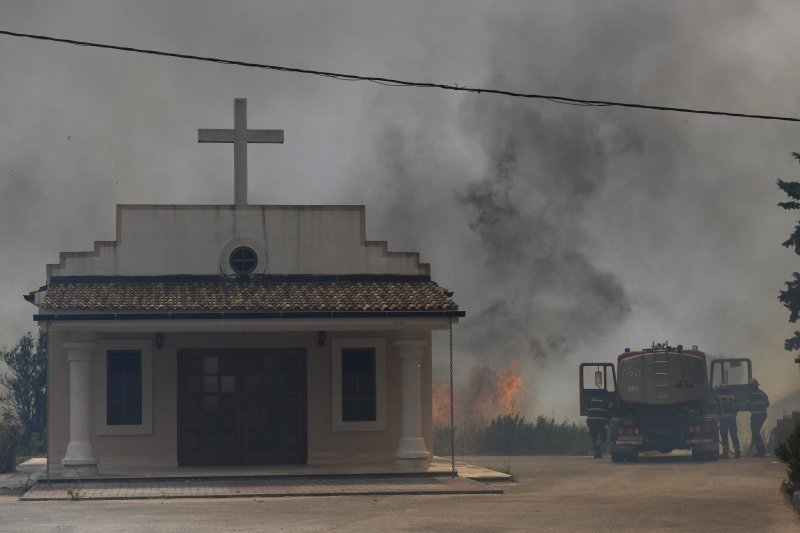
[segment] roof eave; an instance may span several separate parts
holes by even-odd
[[[462,318],[466,315],[465,311],[455,310],[418,310],[386,311],[196,311],[134,312],[67,312],[49,311],[33,315],[34,321],[41,322],[70,321],[119,321],[142,320],[212,320],[251,319],[255,320],[272,319],[305,319],[350,318],[355,319],[370,318],[450,317]]]

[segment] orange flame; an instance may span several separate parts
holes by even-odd
[[[518,397],[524,384],[523,378],[516,373],[518,362],[513,360],[511,364],[496,375],[495,381],[497,388],[498,403],[502,408],[503,412],[498,414],[513,415],[519,407]]]
[[[507,367],[497,372],[485,366],[472,368],[466,385],[457,385],[455,392],[455,422],[457,426],[477,427],[498,416],[515,414],[519,409],[525,392],[525,380],[516,372],[520,362],[512,361]],[[439,427],[450,425],[450,414],[449,387],[434,380],[433,387],[433,425]]]
[[[433,423],[434,427],[440,427],[449,426],[450,422],[450,398],[449,387],[441,382],[434,380],[432,384],[432,388],[433,400],[432,404],[433,412]]]

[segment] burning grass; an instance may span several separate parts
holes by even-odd
[[[512,360],[505,368],[495,370],[485,366],[473,366],[464,384],[454,390],[455,450],[456,454],[513,455],[561,454],[586,454],[592,450],[589,434],[586,425],[565,421],[560,422],[541,415],[531,422],[519,413],[520,406],[526,404],[527,385],[519,370],[519,360]],[[445,384],[434,380],[433,393],[434,454],[442,456],[448,456],[451,450],[450,435],[450,398],[449,389]]]

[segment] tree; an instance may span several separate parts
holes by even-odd
[[[20,449],[28,452],[41,451],[45,437],[47,412],[47,333],[41,331],[36,341],[29,331],[12,349],[0,351],[0,360],[9,368],[5,375],[0,375],[0,384],[7,389],[7,394],[0,396],[0,400],[10,407],[23,431],[20,440]]]
[[[779,301],[790,310],[790,322],[795,324],[800,316],[800,273],[794,271],[792,280],[785,282],[786,289],[781,291],[778,297]],[[800,209],[800,182],[778,180],[777,185],[793,200],[786,202],[781,202],[777,205],[788,210]],[[800,222],[799,220],[790,237],[781,244],[785,247],[793,248],[796,254],[800,255]],[[792,351],[800,349],[800,331],[795,331],[793,336],[785,341],[785,350]],[[800,153],[792,152],[793,157],[800,162]]]
[[[775,449],[775,456],[787,465],[787,471],[788,481],[785,480],[781,487],[788,492],[795,492],[800,486],[800,424],[796,424],[794,429],[785,441],[779,444]]]

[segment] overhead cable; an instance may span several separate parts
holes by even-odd
[[[107,44],[0,30],[0,35],[4,35],[90,47],[138,53],[245,67],[313,75],[348,81],[365,81],[383,85],[399,87],[416,87],[433,88],[463,92],[492,94],[519,98],[547,100],[556,103],[581,106],[599,106],[631,108],[719,116],[793,122],[800,122],[800,118],[786,116],[755,114],[655,105],[617,101],[584,99],[534,93],[525,93],[498,89],[463,86],[455,84],[446,84],[426,82],[416,82],[382,77],[340,73],[249,62],[131,47],[113,45]]]

